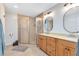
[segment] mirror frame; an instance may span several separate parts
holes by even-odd
[[[64,22],[65,24],[64,20],[65,14],[69,11],[74,8],[79,7],[79,6],[74,6],[76,7],[73,7],[68,10],[64,13],[63,20],[63,26],[66,31],[70,33],[79,33],[79,31],[71,32],[68,30],[67,31],[67,27],[66,29],[65,26]]]
[[[44,25],[45,27],[44,27],[47,33],[52,31],[53,27],[53,17],[51,16],[47,16],[44,21]],[[51,17],[52,19],[52,26],[51,24],[52,28],[51,30],[47,30],[46,28],[46,24],[45,26],[46,22],[46,19],[49,20],[46,18]],[[47,27],[48,29],[48,26]]]

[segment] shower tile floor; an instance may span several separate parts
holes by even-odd
[[[7,46],[5,50],[4,56],[47,56],[47,54],[43,52],[40,48],[35,45],[28,44],[24,45],[26,44],[21,45],[27,47],[25,46],[29,47],[24,51],[23,52],[21,51],[15,51],[12,49],[16,47],[11,46]]]

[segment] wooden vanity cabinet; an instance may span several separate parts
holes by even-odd
[[[56,45],[55,47],[56,44],[55,39],[52,37],[47,37],[47,54],[51,56],[55,56],[56,54]]]
[[[56,55],[59,56],[74,56],[75,55],[75,51],[76,45],[74,42],[67,41],[59,39],[58,39],[56,43]]]
[[[55,38],[47,36],[39,35],[38,46],[46,53],[51,56],[75,56],[76,43],[74,42],[68,41],[63,39]]]
[[[38,45],[40,48],[41,49],[46,52],[46,37],[44,36],[40,36],[42,35],[39,36]]]

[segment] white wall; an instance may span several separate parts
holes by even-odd
[[[4,36],[5,45],[11,45],[14,41],[18,39],[18,32],[17,19],[17,15],[15,14],[6,14],[6,17],[4,17],[5,15],[5,8],[3,4],[0,4],[0,18],[2,22],[3,26]],[[12,33],[13,33],[13,37],[11,39],[9,35],[11,33]]]
[[[48,16],[52,16],[53,18],[53,28],[51,32],[49,33],[56,33],[69,34],[65,29],[64,31],[63,24],[63,19],[64,13],[72,7],[74,7],[69,5],[65,7],[64,8],[64,4],[58,4],[60,5],[56,5],[54,8],[53,10],[52,8],[52,13],[48,15],[46,15],[45,14],[44,19]],[[44,32],[47,32],[45,30],[44,28]]]
[[[6,34],[5,32],[6,36],[5,45],[10,45],[14,43],[12,42],[15,42],[18,38],[18,26],[17,22],[18,24],[17,19],[17,14],[12,14],[8,13],[7,15],[6,13],[6,18],[5,22],[6,26],[5,24],[6,28]],[[13,35],[11,38],[10,34],[14,34]]]

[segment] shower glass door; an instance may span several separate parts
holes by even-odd
[[[0,19],[0,55],[1,57],[4,53],[4,45],[3,34],[3,29],[2,24]]]

